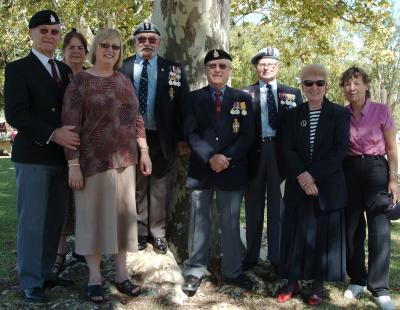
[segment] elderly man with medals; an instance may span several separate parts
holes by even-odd
[[[207,53],[204,62],[209,85],[205,87],[192,92],[188,102],[188,111],[185,124],[185,132],[191,152],[186,186],[191,190],[191,214],[188,246],[189,250],[189,258],[184,271],[185,280],[182,289],[188,296],[193,296],[196,292],[207,269],[209,253],[209,233],[211,225],[210,210],[215,193],[222,234],[222,260],[221,265],[224,281],[248,290],[252,289],[253,285],[252,281],[242,273],[242,258],[239,228],[240,207],[244,191],[247,185],[248,173],[247,153],[253,141],[254,135],[254,123],[250,96],[243,92],[227,86],[231,71],[231,56],[223,50],[217,49]]]

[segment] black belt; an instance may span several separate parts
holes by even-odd
[[[366,160],[376,160],[385,159],[385,156],[383,155],[366,155],[362,154],[364,155],[358,155],[352,156],[354,155],[348,155],[347,158],[349,159]]]
[[[274,136],[266,136],[264,137],[260,137],[261,141],[264,142],[271,141],[275,141],[276,139],[276,137]]]

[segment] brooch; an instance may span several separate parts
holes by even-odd
[[[240,128],[240,124],[237,118],[235,118],[232,125],[232,129],[233,133],[237,134],[238,133]]]

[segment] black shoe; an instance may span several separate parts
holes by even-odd
[[[202,279],[192,275],[188,275],[184,277],[184,282],[181,288],[182,288],[182,291],[189,297],[190,297],[194,296],[197,290],[201,283]]]
[[[25,300],[31,302],[41,303],[45,303],[48,302],[48,298],[46,296],[44,292],[44,289],[40,287],[36,287],[32,288],[22,289],[22,294]]]
[[[252,281],[249,277],[242,273],[243,274],[241,274],[235,278],[224,278],[224,282],[228,284],[234,285],[249,291],[252,290],[254,285]]]
[[[74,285],[75,284],[74,281],[62,278],[58,276],[54,276],[53,278],[45,280],[43,284],[43,288],[45,289],[48,288],[52,288],[56,286],[60,286],[69,287]]]
[[[138,236],[138,250],[140,251],[144,250],[147,246],[148,241],[148,237],[146,236]]]
[[[153,248],[156,253],[161,254],[166,254],[168,247],[167,241],[165,237],[161,237],[163,238],[155,238],[153,241]]]

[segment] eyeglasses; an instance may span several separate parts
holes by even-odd
[[[325,80],[319,80],[315,81],[309,80],[305,80],[301,82],[303,83],[302,84],[307,87],[310,87],[314,85],[314,84],[319,87],[325,86],[326,82]]]
[[[268,63],[270,64],[260,63],[262,64],[257,64],[257,66],[259,69],[263,69],[267,68],[270,69],[275,69],[278,65],[278,63]]]
[[[224,70],[228,67],[228,65],[223,63],[218,63],[220,64],[214,63],[210,64],[207,64],[207,67],[210,69],[216,69],[218,65],[219,69]]]
[[[119,51],[121,48],[121,46],[112,44],[113,45],[111,45],[108,43],[99,43],[99,46],[105,49],[111,48],[109,47],[111,46],[112,50],[117,51]]]
[[[144,42],[145,44],[147,40],[150,44],[155,44],[157,42],[157,38],[155,37],[148,37],[140,36],[142,37],[137,37],[138,42],[143,44]]]
[[[60,33],[60,31],[56,29],[54,29],[48,30],[50,29],[44,28],[39,28],[39,30],[40,34],[44,35],[48,33],[50,31],[51,35],[56,36]]]

